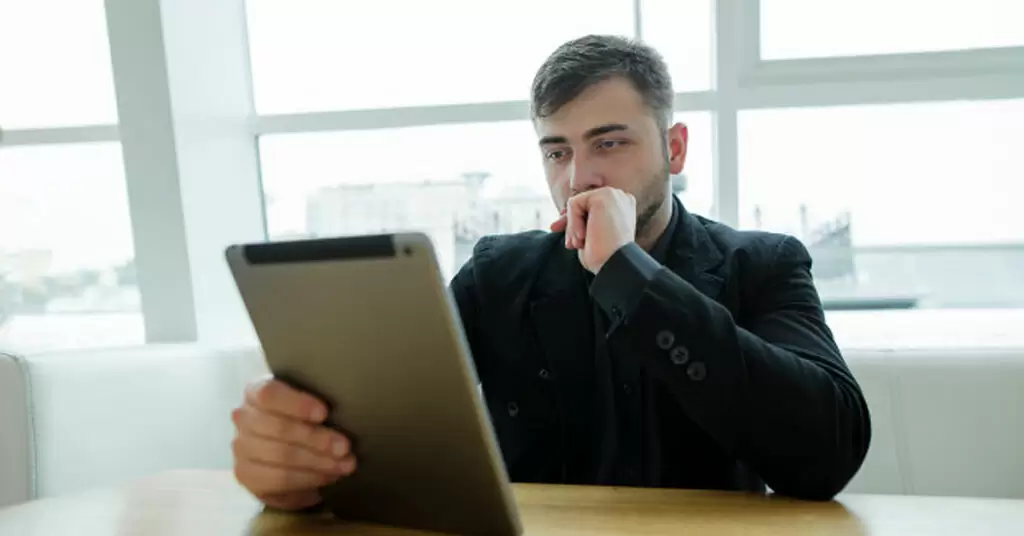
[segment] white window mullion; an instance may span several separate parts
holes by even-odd
[[[633,10],[634,32],[634,38],[639,41],[642,41],[644,36],[643,31],[642,0],[633,0]]]
[[[118,129],[116,125],[96,125],[31,129],[3,130],[0,124],[0,144],[7,147],[22,145],[46,145],[72,143],[109,142],[119,140]]]
[[[200,341],[218,343],[252,339],[251,328],[223,258],[223,248],[233,242],[263,240],[263,219],[255,138],[250,131],[253,113],[243,2],[210,2],[203,0],[107,0],[106,6],[128,194],[132,220],[139,283],[148,342]]]
[[[751,62],[750,54],[757,54],[757,48],[749,43],[749,39],[757,40],[757,35],[749,36],[742,35],[742,30],[750,26],[751,16],[756,22],[756,11],[749,11],[750,3],[739,0],[719,0],[716,4],[714,13],[713,78],[716,101],[713,126],[714,184],[714,209],[711,215],[726,224],[734,226],[739,225],[738,112],[738,85],[744,66]]]
[[[740,88],[737,96],[739,109],[819,107],[947,101],[972,101],[1024,98],[1024,71],[1017,73],[1010,72],[985,76],[975,76],[890,80],[852,80],[827,83],[795,83],[790,85],[774,84]]]

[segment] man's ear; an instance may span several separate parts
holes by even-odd
[[[667,143],[669,166],[671,174],[678,174],[682,172],[685,164],[688,146],[688,128],[685,124],[677,122],[667,131]]]

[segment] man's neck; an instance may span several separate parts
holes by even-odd
[[[665,200],[654,215],[650,219],[641,233],[639,233],[636,239],[636,243],[646,251],[650,252],[661,236],[666,231],[672,215],[673,205],[671,196],[667,196]]]

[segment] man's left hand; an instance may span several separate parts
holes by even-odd
[[[603,187],[575,195],[568,200],[565,211],[550,227],[553,232],[566,231],[566,248],[577,249],[581,264],[589,271],[595,274],[599,272],[608,259],[623,246],[635,240],[636,224],[636,202],[633,196],[621,190],[609,187]]]

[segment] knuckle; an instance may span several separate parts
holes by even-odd
[[[301,441],[319,451],[325,452],[330,449],[331,441],[330,436],[323,427],[319,427],[307,426],[297,435],[301,436]]]
[[[270,418],[267,426],[268,432],[271,436],[281,438],[287,438],[291,427],[291,424],[287,420],[280,418]]]
[[[274,403],[278,396],[278,391],[277,384],[273,382],[266,382],[257,387],[254,392],[254,400],[262,407],[269,407]]]
[[[292,487],[296,478],[292,472],[281,469],[275,469],[270,478],[270,484],[274,489],[281,490],[286,490]]]
[[[282,463],[287,464],[293,461],[296,457],[296,450],[289,446],[287,443],[276,442],[268,446],[267,451],[267,457],[277,463]]]

